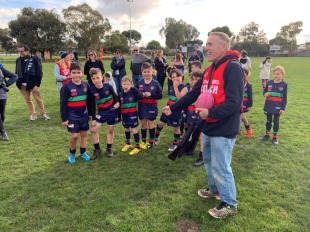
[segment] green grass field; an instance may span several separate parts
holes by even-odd
[[[10,138],[8,142],[0,141],[1,156],[0,163],[0,231],[105,231],[109,232],[130,231],[136,232],[145,231],[171,232],[184,231],[192,232],[217,231],[310,231],[310,172],[309,168],[310,154],[310,135],[309,131],[310,117],[310,78],[310,58],[273,58],[273,67],[279,64],[285,67],[286,71],[285,79],[288,83],[288,102],[285,115],[280,119],[279,146],[273,146],[270,141],[262,142],[257,139],[265,133],[265,117],[262,110],[264,101],[261,91],[258,65],[264,58],[252,58],[252,73],[250,80],[253,86],[254,103],[253,108],[247,115],[253,129],[253,138],[247,139],[244,134],[238,137],[234,148],[232,165],[237,189],[237,198],[239,202],[237,215],[223,220],[217,220],[208,215],[208,209],[216,206],[219,202],[215,200],[204,200],[197,195],[197,189],[208,187],[204,166],[196,168],[192,165],[198,154],[198,148],[195,156],[185,156],[173,162],[167,158],[168,148],[172,138],[172,128],[165,127],[162,133],[160,145],[132,157],[120,151],[124,143],[124,135],[121,123],[116,126],[115,139],[113,147],[115,155],[111,160],[104,155],[93,161],[85,162],[79,157],[74,165],[68,165],[67,158],[69,133],[61,124],[59,112],[59,97],[53,75],[53,62],[43,63],[44,75],[41,92],[47,112],[52,118],[48,121],[40,120],[28,122],[28,111],[25,103],[16,86],[11,86],[7,103],[5,128]],[[0,61],[10,70],[15,70],[14,63],[15,57],[0,57]],[[101,147],[105,148],[106,140],[106,129],[104,125],[100,131]],[[166,104],[167,87],[164,91],[165,98],[160,101],[160,109]],[[89,135],[88,154],[92,153],[93,148]],[[107,71],[109,71],[110,60],[104,62]]]

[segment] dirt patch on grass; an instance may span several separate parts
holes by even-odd
[[[198,224],[194,221],[186,218],[182,218],[178,219],[175,223],[176,227],[182,232],[199,232],[199,228]]]

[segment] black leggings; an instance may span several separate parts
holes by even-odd
[[[0,130],[4,130],[3,122],[4,122],[5,117],[5,113],[6,99],[0,99]]]
[[[273,119],[273,129],[274,133],[277,133],[279,130],[279,122],[280,114],[265,113],[267,117],[266,128],[267,131],[270,131],[272,126],[272,117]]]

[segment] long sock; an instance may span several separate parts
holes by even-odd
[[[203,158],[202,151],[200,151],[199,154],[198,158],[202,160]]]
[[[94,149],[96,150],[100,150],[100,145],[101,144],[97,143],[95,144],[94,145]]]
[[[159,138],[161,132],[163,128],[164,127],[161,128],[157,125],[156,127],[155,138]]]
[[[174,137],[173,144],[176,145],[178,144],[178,140],[180,139],[180,134],[178,134],[174,133]]]
[[[80,154],[84,154],[86,152],[86,148],[84,148],[80,147]]]
[[[76,148],[72,150],[70,148],[69,151],[71,154],[75,154],[76,152]]]
[[[147,129],[141,129],[141,132],[142,142],[146,143],[147,131]]]
[[[277,139],[278,137],[278,132],[275,132],[274,130],[273,138]]]
[[[150,144],[154,144],[155,132],[155,128],[151,128],[153,129],[149,129],[149,137],[150,135],[149,142]]]
[[[270,130],[266,130],[266,136],[269,136],[270,138]]]
[[[139,145],[140,141],[140,138],[139,133],[135,133],[137,134],[133,134],[135,142],[135,148],[141,149],[140,148],[140,143]]]
[[[107,148],[106,146],[107,149],[112,149],[112,144],[107,144]]]
[[[126,144],[129,144],[130,146],[130,131],[127,132],[126,130],[125,132]]]

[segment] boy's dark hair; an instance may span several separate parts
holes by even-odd
[[[92,75],[101,74],[102,76],[102,72],[101,69],[97,68],[91,68],[89,72],[90,77],[94,76]]]
[[[201,61],[197,60],[199,61],[195,60],[197,61],[193,61],[191,65],[192,66],[190,67],[195,66],[199,67],[200,70],[202,67]]]
[[[190,74],[190,78],[193,79],[193,77],[196,77],[201,78],[202,72],[203,71],[195,71]]]
[[[177,77],[183,76],[182,72],[180,70],[176,69],[172,69],[169,74],[169,77],[171,77],[173,73],[176,73]]]
[[[24,48],[25,51],[30,51],[30,49],[28,45],[24,44],[25,45],[20,45],[19,48]]]
[[[141,65],[141,69],[142,71],[149,68],[152,68],[152,66],[149,62],[145,62]]]
[[[72,64],[71,62],[70,68],[70,72],[73,70],[81,70],[82,72],[82,68],[79,63],[73,62]]]

